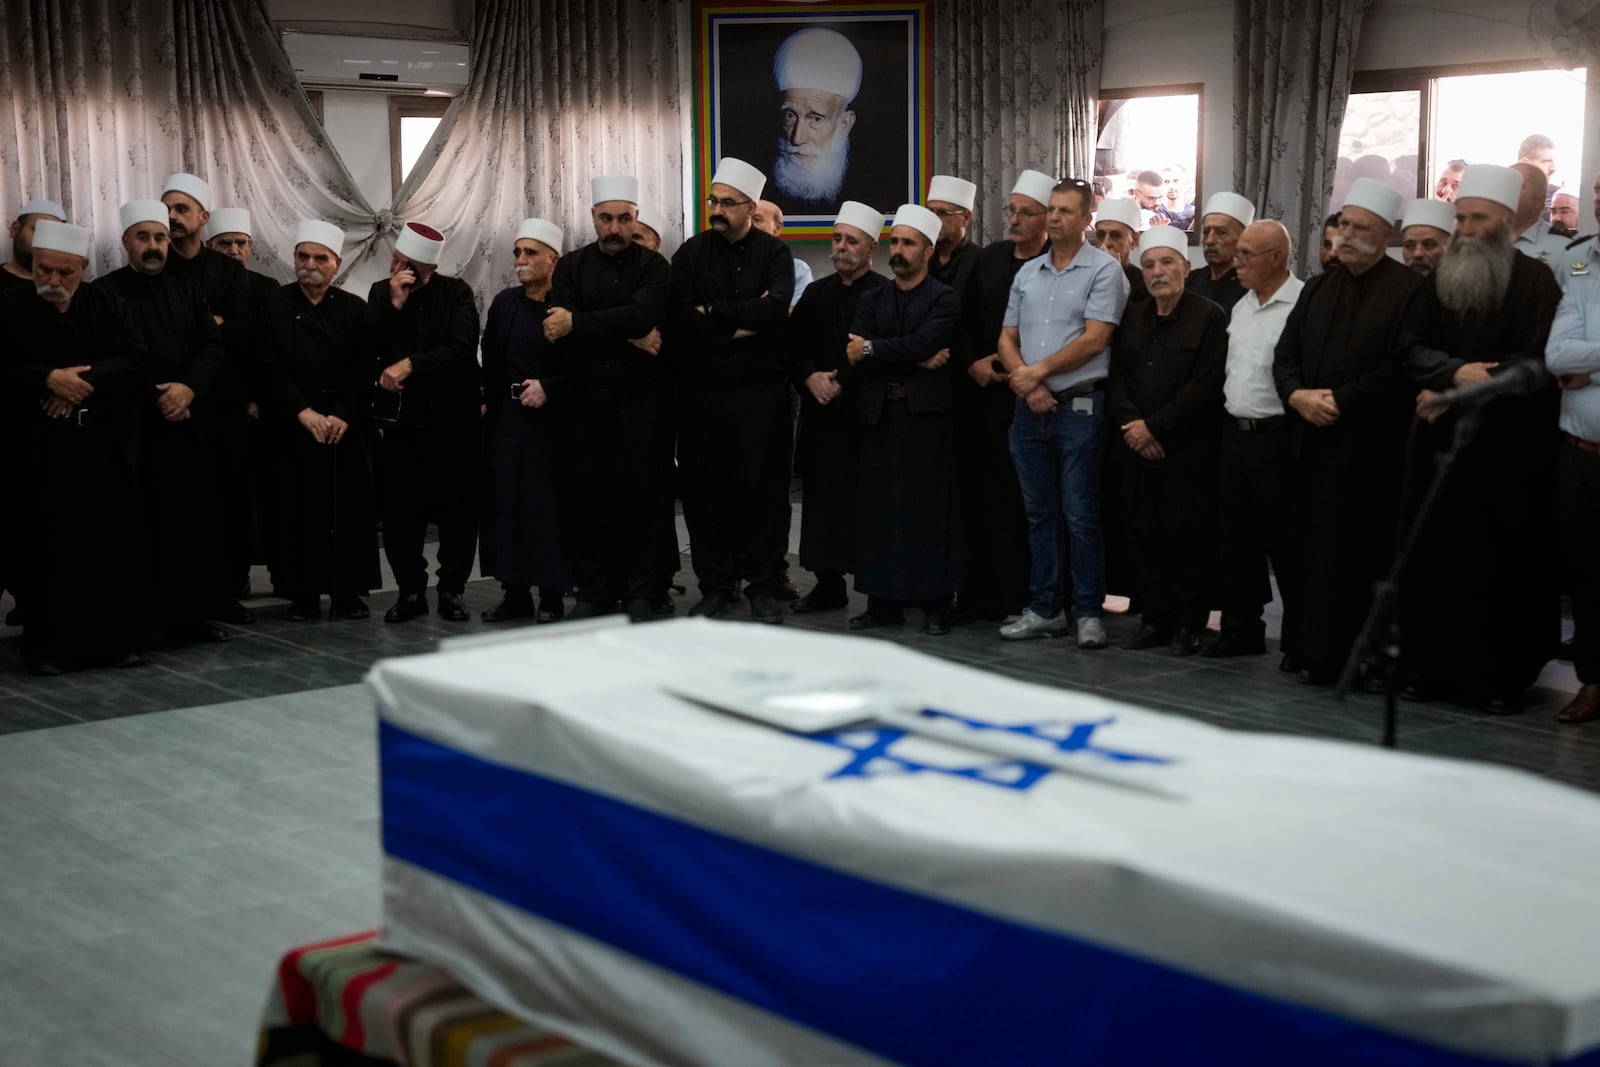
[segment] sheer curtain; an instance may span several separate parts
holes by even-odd
[[[1258,217],[1282,221],[1293,238],[1298,274],[1304,276],[1318,262],[1324,209],[1331,191],[1337,161],[1339,134],[1350,89],[1361,24],[1375,0],[1234,0],[1234,170],[1239,192],[1257,204]]]
[[[685,132],[677,64],[688,61],[680,40],[680,15],[673,0],[478,0],[473,17],[471,71],[467,88],[453,103],[396,198],[394,209],[379,214],[373,232],[354,259],[347,253],[347,270],[360,272],[387,262],[394,234],[403,221],[423,221],[448,235],[442,268],[471,284],[482,311],[495,292],[511,284],[511,239],[519,220],[534,214],[562,224],[570,248],[592,241],[588,179],[601,173],[624,172],[639,176],[642,196],[675,220],[681,207]]]
[[[187,169],[210,181],[218,205],[249,207],[257,230],[258,269],[287,278],[286,252],[298,217],[320,217],[348,227],[373,214],[323,133],[273,30],[262,0],[177,0],[151,5],[112,0],[33,0],[26,4],[0,4],[0,128],[0,214],[8,214],[27,199],[44,196],[59,200],[73,222],[93,229],[96,274],[123,264],[117,208],[127,200],[158,195],[168,173]]]
[[[934,169],[972,180],[979,188],[974,228],[984,240],[997,239],[1005,233],[1001,211],[1005,197],[1020,170],[1031,168],[1060,176],[1092,177],[1102,36],[1102,0],[934,0]]]

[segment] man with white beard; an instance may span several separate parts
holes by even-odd
[[[1504,397],[1482,408],[1479,427],[1460,455],[1440,495],[1407,574],[1402,607],[1408,670],[1416,672],[1408,693],[1416,698],[1447,697],[1498,712],[1521,711],[1523,692],[1555,652],[1559,639],[1559,577],[1548,541],[1556,524],[1556,482],[1558,391],[1553,380],[1532,394]],[[1485,379],[1519,361],[1542,361],[1561,291],[1547,267],[1513,247],[1513,219],[1522,189],[1522,175],[1512,168],[1474,164],[1465,168],[1455,202],[1456,224],[1449,251],[1425,291],[1423,316],[1406,369],[1424,384],[1419,403],[1436,395],[1433,390]],[[1459,413],[1431,416],[1430,444],[1435,458],[1450,449]],[[1412,507],[1428,487],[1425,474],[1413,477]],[[1474,576],[1492,573],[1488,595]]]
[[[850,107],[860,89],[863,68],[860,55],[847,38],[832,29],[810,26],[789,36],[775,54],[773,72],[780,93],[779,110],[781,127],[773,170],[775,199],[792,212],[829,212],[838,204],[848,166],[849,136],[857,117]]]

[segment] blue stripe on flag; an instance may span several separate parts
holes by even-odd
[[[1463,1067],[1503,1062],[1438,1049],[1327,1013],[1243,992],[1152,962],[857,877],[629,805],[612,798],[469,755],[382,723],[380,729],[384,846],[396,857],[780,1016],[892,1060],[915,1065],[1226,1064],[1365,1065],[1369,1067]],[[1600,1064],[1600,1051],[1568,1063]]]

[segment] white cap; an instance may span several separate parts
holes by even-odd
[[[1188,254],[1187,233],[1171,225],[1164,224],[1152,226],[1143,233],[1138,243],[1138,256],[1141,261],[1144,254],[1148,251],[1159,248],[1168,248],[1178,252],[1186,258]]]
[[[1456,212],[1454,204],[1432,199],[1413,199],[1406,202],[1400,226],[1402,231],[1413,226],[1428,226],[1449,233],[1453,232]]]
[[[18,214],[18,218],[33,215],[42,215],[51,217],[59,221],[66,222],[66,215],[60,204],[52,200],[46,199],[34,199],[23,205]]]
[[[1095,223],[1107,221],[1121,223],[1135,233],[1140,232],[1142,221],[1141,210],[1134,200],[1123,198],[1104,198],[1095,211],[1094,218]]]
[[[238,207],[225,207],[212,212],[206,230],[209,238],[228,233],[242,233],[253,238],[253,230],[249,210]]]
[[[1509,167],[1486,164],[1471,164],[1464,169],[1455,197],[1457,203],[1466,198],[1482,198],[1491,200],[1504,206],[1515,212],[1518,208],[1524,177],[1520,172]]]
[[[659,213],[652,205],[644,203],[636,203],[635,221],[651,230],[659,238],[664,236],[664,223]]]
[[[931,210],[920,205],[907,203],[899,207],[891,223],[891,227],[908,226],[923,234],[931,242],[936,243],[941,233],[941,223],[939,217]]]
[[[1255,219],[1255,207],[1249,200],[1236,193],[1226,191],[1214,193],[1207,198],[1201,217],[1215,213],[1223,214],[1236,220],[1243,226],[1249,226]]]
[[[719,162],[712,179],[712,184],[722,184],[732,187],[754,201],[760,200],[766,181],[765,175],[749,163],[734,157],[724,157]]]
[[[119,210],[121,228],[124,233],[135,225],[145,222],[153,222],[158,224],[164,229],[168,227],[170,217],[167,207],[158,200],[152,199],[136,199],[123,204]]]
[[[812,27],[794,32],[781,44],[774,57],[773,72],[780,93],[793,88],[825,91],[843,98],[847,107],[859,92],[862,75],[862,61],[857,50],[845,36],[831,29]]]
[[[295,247],[305,243],[315,243],[328,248],[336,258],[341,258],[345,235],[344,231],[330,223],[314,219],[301,219],[297,227],[294,240]]]
[[[975,205],[977,186],[973,183],[955,176],[935,174],[930,180],[926,201],[941,201],[955,204],[970,211]]]
[[[395,252],[414,263],[426,265],[437,265],[441,260],[445,237],[438,231],[419,222],[408,222],[403,227],[395,243]]]
[[[1021,171],[1011,191],[1011,195],[1022,195],[1034,200],[1043,206],[1048,206],[1051,192],[1057,183],[1055,179],[1039,171],[1029,169]]]
[[[211,191],[208,183],[195,175],[179,171],[169,176],[162,192],[163,197],[167,192],[177,191],[184,194],[196,201],[202,211],[210,211]]]
[[[558,254],[564,251],[564,234],[562,228],[555,223],[541,218],[531,217],[523,219],[516,234],[516,240],[529,239],[544,244]]]
[[[36,222],[33,240],[34,251],[47,250],[58,251],[79,256],[85,259],[89,258],[92,238],[89,229],[47,219]]]
[[[639,200],[639,180],[633,175],[603,175],[591,178],[591,204],[595,205],[610,201],[624,201],[638,206]]]
[[[842,224],[854,227],[864,232],[873,241],[879,240],[884,224],[884,218],[881,212],[866,204],[858,201],[846,201],[839,207],[836,219],[836,225]]]
[[[1341,208],[1354,207],[1363,209],[1373,213],[1392,225],[1400,217],[1403,198],[1399,192],[1378,180],[1363,177],[1354,180]]]

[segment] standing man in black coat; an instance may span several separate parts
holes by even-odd
[[[438,273],[445,237],[422,223],[406,223],[392,253],[389,279],[373,282],[367,301],[367,326],[376,363],[373,416],[378,425],[377,476],[381,479],[385,553],[399,587],[399,597],[383,618],[389,623],[403,623],[426,613],[427,569],[422,547],[430,519],[438,525],[438,606],[441,617],[454,622],[471,618],[461,601],[476,553],[480,459],[482,438],[480,371],[477,363],[478,317],[470,286],[458,278]]]

